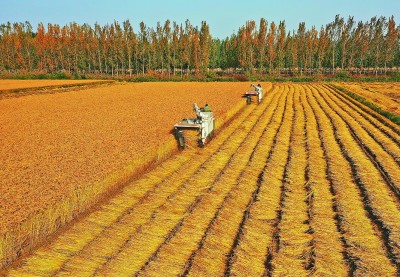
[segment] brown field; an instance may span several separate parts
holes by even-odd
[[[72,85],[76,85],[96,83],[103,82],[108,82],[110,81],[92,80],[18,80],[0,79],[0,92],[13,90],[17,90],[33,88],[55,87],[59,86]]]
[[[207,103],[212,107],[219,124],[234,112],[245,105],[240,97],[250,84],[235,83],[131,83],[53,94],[34,95],[0,100],[0,222],[0,261],[9,260],[18,252],[21,245],[31,245],[40,237],[52,232],[97,201],[101,195],[119,186],[154,159],[161,160],[177,148],[171,132],[173,125],[184,117],[193,117],[192,105],[196,101],[200,106]]]
[[[342,93],[322,84],[275,84],[260,106],[249,105],[202,150],[192,148],[170,158],[141,178],[126,185],[121,192],[110,198],[95,210],[60,232],[49,242],[7,269],[6,274],[13,276],[219,276],[399,276],[400,270],[400,128],[370,109],[362,109]]]
[[[400,117],[400,83],[346,83],[342,82],[336,84],[359,95],[379,107],[383,110],[388,111]]]

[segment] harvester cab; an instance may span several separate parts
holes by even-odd
[[[263,92],[264,92],[260,84],[257,85],[251,84],[251,87],[254,87],[255,90],[253,91],[247,91],[243,96],[245,99],[246,97],[246,102],[249,106],[250,105],[252,101],[252,97],[257,97],[257,103],[260,104],[262,100],[263,96]]]
[[[188,130],[192,129],[198,130],[198,138],[197,142],[200,147],[202,147],[211,140],[214,135],[215,125],[215,120],[213,116],[213,113],[206,104],[206,108],[199,108],[196,102],[193,106],[196,114],[196,118],[186,119],[188,118],[182,119],[182,121],[174,125],[174,133],[176,140],[177,138],[178,145],[180,149],[184,149],[186,147],[184,130]]]

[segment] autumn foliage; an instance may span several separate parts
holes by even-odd
[[[0,69],[3,73],[30,72],[65,72],[76,77],[87,74],[126,76],[145,74],[152,71],[169,78],[176,75],[182,78],[186,75],[205,73],[212,71],[229,73],[231,72],[268,74],[330,74],[345,70],[355,74],[371,73],[384,74],[400,66],[399,29],[394,18],[374,17],[365,22],[356,22],[352,16],[346,20],[338,15],[334,20],[319,29],[315,26],[307,27],[305,22],[299,23],[297,30],[287,30],[285,21],[269,22],[263,17],[258,24],[254,21],[247,21],[237,32],[226,38],[212,37],[210,27],[204,20],[199,27],[192,25],[189,20],[181,24],[167,20],[164,24],[158,23],[155,28],[148,26],[142,21],[136,31],[129,20],[103,25],[95,25],[71,23],[64,26],[49,23],[46,27],[42,22],[35,28],[28,22],[22,23],[8,23],[0,25]]]

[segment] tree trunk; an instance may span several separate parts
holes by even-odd
[[[129,73],[130,79],[132,75],[131,64],[131,54],[129,54],[128,57],[128,65],[129,69],[128,67]]]
[[[142,72],[143,76],[145,72],[145,62],[144,55],[142,55]]]

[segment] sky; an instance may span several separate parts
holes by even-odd
[[[87,23],[93,26],[96,22],[102,25],[116,21],[121,23],[128,18],[137,32],[139,24],[142,20],[148,27],[155,27],[158,21],[162,24],[168,19],[183,25],[188,18],[193,26],[199,26],[204,19],[209,24],[212,37],[224,38],[234,33],[249,20],[254,20],[258,23],[260,18],[264,18],[269,22],[274,21],[278,23],[284,19],[288,30],[297,29],[299,23],[304,21],[309,29],[313,25],[318,28],[334,20],[335,15],[339,14],[346,19],[350,16],[354,16],[355,21],[366,21],[375,16],[383,16],[388,17],[394,14],[397,24],[400,22],[400,0],[333,0],[329,1],[305,0],[286,0],[282,1],[258,0],[204,0],[200,1],[188,0],[143,0],[139,1],[117,0],[66,0],[62,1],[56,0],[0,0],[0,24],[8,22],[22,22],[29,21],[35,30],[39,21],[46,25],[50,23],[64,25],[74,22],[81,24]]]

